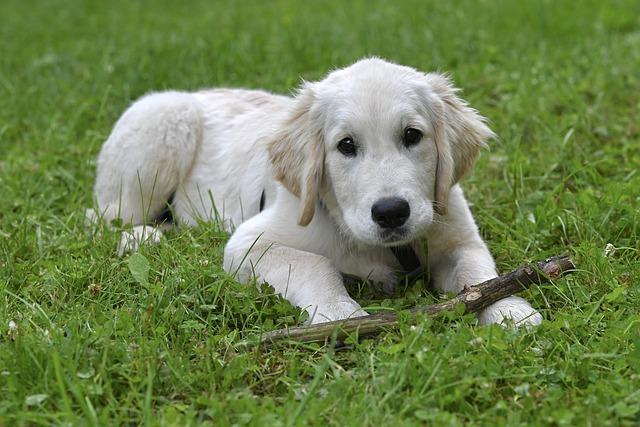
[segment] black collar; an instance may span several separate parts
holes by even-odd
[[[259,203],[259,212],[261,212],[263,211],[265,206],[266,198],[265,190],[263,188],[263,191],[262,191]]]
[[[408,273],[412,272],[418,268],[421,268],[421,263],[417,255],[413,249],[410,245],[404,245],[402,246],[390,247],[391,251],[396,258],[400,264],[404,272],[408,274]]]
[[[411,285],[421,278],[426,271],[414,249],[409,245],[404,245],[402,246],[392,247],[391,251],[401,265],[406,281],[406,285]]]

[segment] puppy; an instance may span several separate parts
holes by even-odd
[[[462,100],[448,78],[438,74],[426,73],[371,57],[335,71],[319,82],[304,83],[293,98],[252,90],[216,89],[191,93],[177,92],[153,93],[137,101],[121,116],[98,156],[95,196],[98,212],[90,212],[91,218],[120,219],[134,225],[133,232],[123,233],[119,254],[134,250],[141,242],[158,242],[162,232],[152,224],[170,208],[176,222],[194,226],[199,219],[219,221],[232,235],[225,248],[224,269],[242,281],[266,282],[289,301],[309,312],[310,324],[368,314],[346,292],[342,274],[365,278],[391,289],[407,265],[427,267],[434,287],[450,293],[497,276],[494,262],[476,226],[458,181],[470,171],[480,148],[494,135],[482,117]],[[522,298],[510,297],[495,303],[478,315],[481,325],[510,319],[517,324],[539,324],[543,318]]]

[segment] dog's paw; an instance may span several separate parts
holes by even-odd
[[[513,296],[501,300],[491,305],[482,311],[478,316],[479,324],[484,325],[491,324],[514,325],[518,327],[524,326],[529,327],[541,324],[543,319],[541,315],[523,298]]]
[[[97,225],[100,219],[95,209],[91,208],[87,208],[85,211],[84,224],[85,227],[89,228]]]
[[[308,324],[316,324],[356,317],[367,316],[367,312],[363,310],[359,304],[353,300],[349,301],[347,300],[315,305],[306,308],[306,310],[309,314]]]
[[[127,253],[132,253],[137,251],[140,245],[144,244],[151,245],[156,245],[160,243],[162,236],[162,232],[156,228],[151,226],[136,226],[130,231],[126,231],[122,233],[117,252],[118,256],[122,256]]]

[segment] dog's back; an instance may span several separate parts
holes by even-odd
[[[108,222],[120,217],[126,224],[141,225],[152,223],[166,210],[168,201],[172,200],[171,211],[175,219],[194,225],[198,219],[221,221],[228,231],[259,212],[261,192],[272,193],[275,185],[270,176],[266,152],[267,138],[287,112],[291,98],[258,91],[231,89],[217,89],[192,93],[168,92],[150,94],[135,102],[119,119],[99,154],[95,193],[99,214]]]

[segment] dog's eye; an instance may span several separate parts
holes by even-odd
[[[339,141],[337,147],[340,152],[344,155],[350,157],[351,157],[355,156],[357,151],[356,146],[352,138],[348,137],[346,137]]]
[[[412,146],[416,144],[421,140],[423,135],[422,132],[414,128],[407,128],[404,133],[403,137],[403,141],[404,145],[408,147]]]

